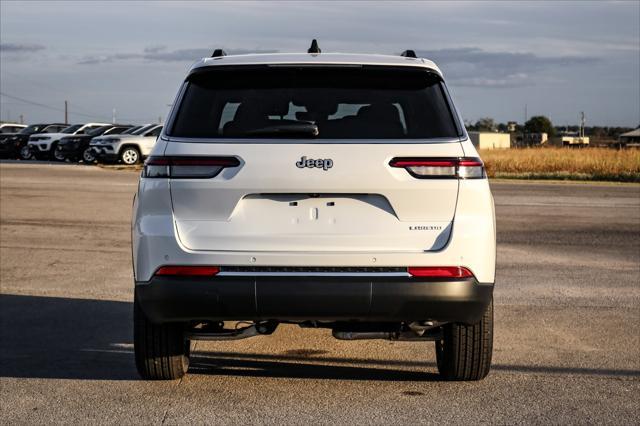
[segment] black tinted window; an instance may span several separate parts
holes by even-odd
[[[103,133],[106,134],[112,134],[110,135],[117,134],[122,134],[126,132],[127,130],[131,130],[130,129],[129,127],[114,127]]]
[[[141,127],[142,126],[136,126],[129,128],[122,132],[122,134],[134,134],[134,132],[138,131]]]
[[[46,126],[44,125],[30,125],[20,131],[20,134],[24,134],[28,135],[41,132]]]
[[[162,127],[158,127],[149,132],[150,133],[145,134],[145,136],[150,136],[155,137],[159,136],[162,131]]]
[[[156,125],[152,124],[149,124],[151,125],[146,125],[141,127],[137,130],[131,133],[131,134],[136,135],[141,135],[143,134]]]
[[[457,137],[458,131],[440,78],[423,70],[379,68],[295,68],[274,67],[242,70],[214,70],[191,76],[171,132],[171,136],[202,138],[227,138],[282,137],[290,134],[299,137],[299,133],[287,132],[286,129],[300,129],[300,124],[317,126],[317,132],[307,134],[320,139],[423,139]]]
[[[72,125],[65,128],[60,132],[63,133],[68,134],[72,134],[82,127],[82,125],[78,125]]]
[[[85,134],[92,136],[98,136],[103,134],[113,127],[114,126],[108,125],[106,126],[95,127],[93,126],[87,127],[84,131]]]

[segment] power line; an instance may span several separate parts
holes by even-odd
[[[64,112],[64,109],[55,107],[48,105],[28,100],[18,97],[2,92],[0,92],[0,95],[11,99],[17,100],[21,102],[48,109],[60,112]]]
[[[0,91],[0,95],[12,99],[17,100],[24,103],[52,110],[60,112],[65,112],[65,109],[56,107],[29,100],[11,95]],[[104,117],[94,116],[95,115],[86,114],[74,111],[70,111],[77,115],[84,116],[90,118],[104,119]]]
[[[61,112],[65,112],[64,108],[60,108],[25,99],[8,94],[4,92],[0,92],[1,97],[2,96],[28,104],[55,111]],[[105,114],[105,116],[103,116],[83,113],[70,109],[69,110],[70,113],[76,115],[89,118],[107,122],[110,121]],[[121,120],[134,122],[139,120],[125,117],[121,117]],[[144,119],[139,121],[145,121]]]
[[[15,73],[4,71],[7,73],[14,76],[19,77],[22,81],[32,85],[32,86],[37,87],[43,88],[60,93],[65,93],[64,91],[58,88],[54,88],[41,82],[37,82],[24,77]],[[86,112],[84,113],[70,110],[68,111],[78,115],[83,116],[91,118],[98,118],[103,119],[108,116],[103,116],[99,114],[96,114],[92,111],[90,111],[85,107],[74,102],[74,105],[76,105]]]

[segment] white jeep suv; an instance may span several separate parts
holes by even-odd
[[[148,379],[176,379],[187,373],[191,340],[226,340],[272,334],[280,323],[331,329],[336,339],[385,339],[397,341],[435,342],[437,366],[443,378],[451,380],[479,380],[490,370],[493,334],[493,296],[496,250],[494,205],[484,168],[449,97],[441,72],[435,64],[408,51],[401,56],[326,54],[315,50],[308,54],[272,54],[227,56],[219,51],[195,64],[183,82],[168,121],[143,170],[133,208],[132,243],[135,284],[134,341],[136,364],[141,376]]]
[[[136,164],[147,157],[151,152],[162,130],[162,124],[148,124],[129,134],[110,135],[93,138],[90,143],[90,147],[95,158],[102,162],[112,163],[119,161],[126,165],[132,165]]]

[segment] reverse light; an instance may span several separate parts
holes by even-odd
[[[155,273],[156,276],[200,276],[198,277],[207,276],[214,276],[220,272],[220,268],[213,266],[163,266],[158,269]]]
[[[408,267],[407,271],[411,276],[416,277],[445,278],[470,278],[474,276],[470,270],[464,267],[456,266],[445,266],[443,267]]]
[[[486,177],[483,162],[478,158],[468,157],[466,158],[395,158],[390,161],[389,166],[397,168],[405,168],[413,177],[421,179],[438,179],[447,178],[470,179],[481,179]]]
[[[144,172],[144,177],[151,178],[203,178],[212,178],[216,176],[226,167],[236,167],[240,165],[240,161],[235,157],[156,157],[152,156],[145,161]]]

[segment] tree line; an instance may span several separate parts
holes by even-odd
[[[469,122],[465,122],[466,128],[470,131],[506,132],[525,133],[547,133],[550,138],[564,131],[575,132],[579,132],[579,126],[554,126],[550,119],[542,115],[532,117],[523,125],[518,123],[510,128],[509,123],[497,123],[493,118],[487,117],[481,118],[474,123]],[[607,138],[616,139],[621,134],[634,129],[629,127],[601,126],[585,126],[585,135],[600,138]]]

